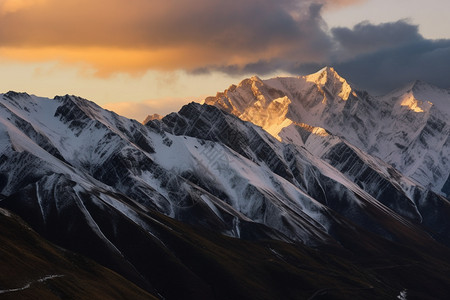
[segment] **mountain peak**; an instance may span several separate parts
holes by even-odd
[[[318,72],[308,75],[305,76],[306,81],[311,82],[322,85],[326,84],[326,82],[333,79],[337,79],[340,81],[344,80],[345,81],[334,69],[335,68],[329,67],[327,66],[318,71]]]
[[[250,78],[252,81],[258,82],[262,82],[262,80],[257,76],[255,75]]]
[[[30,97],[30,95],[28,93],[24,92],[9,91],[3,95],[9,98],[17,98]]]
[[[213,105],[244,120],[260,126],[280,141],[279,134],[283,128],[290,126],[293,122],[308,123],[317,127],[322,127],[321,114],[332,111],[337,115],[341,114],[350,95],[357,96],[345,79],[340,76],[332,67],[326,67],[311,75],[296,77],[280,77],[264,80],[256,76],[242,80],[238,86],[232,86],[222,93],[218,93],[215,97],[207,97],[204,104]],[[307,94],[303,93],[308,89],[310,90]]]
[[[254,76],[245,79],[240,82],[237,87],[239,87],[246,86],[251,86],[255,83],[263,84],[263,82],[258,76],[254,75]],[[234,90],[236,87],[237,86],[231,85],[233,86],[230,86],[229,90]]]
[[[385,99],[395,99],[399,105],[408,107],[415,112],[424,112],[429,110],[433,106],[439,111],[448,115],[450,115],[450,90],[440,88],[429,83],[419,80],[410,82],[402,87],[393,91],[382,97]]]
[[[427,82],[420,80],[414,80],[416,81],[412,82],[411,89],[414,92],[420,92],[426,90],[436,90],[441,89]]]
[[[437,90],[446,91],[434,85],[424,81],[420,80],[416,80],[408,82],[399,88],[398,88],[388,93],[389,94],[402,94],[411,93],[415,94],[423,92],[429,90]]]
[[[325,67],[315,73],[311,74],[304,77],[307,82],[311,82],[315,84],[319,87],[325,87],[333,93],[338,95],[342,100],[346,101],[349,97],[352,91],[351,87],[346,80],[342,77],[331,67]]]
[[[144,123],[144,125],[150,121],[155,120],[160,120],[164,117],[160,115],[155,113],[156,114],[149,115],[146,117],[142,123],[143,125]]]

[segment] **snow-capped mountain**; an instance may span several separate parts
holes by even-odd
[[[386,104],[384,109],[392,112],[381,125],[377,137],[376,142],[372,147],[371,152],[397,168],[403,173],[435,191],[450,197],[450,166],[449,162],[450,152],[450,90],[443,90],[421,81],[416,81],[379,99]],[[385,140],[392,141],[388,143],[381,143]]]
[[[417,81],[381,97],[374,97],[353,87],[332,68],[325,68],[314,74],[293,78],[277,78],[262,80],[256,77],[242,81],[238,86],[233,85],[225,91],[205,100],[206,104],[213,105],[262,127],[278,139],[286,142],[302,145],[305,132],[322,135],[330,134],[343,138],[360,149],[383,160],[423,186],[430,188],[435,192],[448,197],[450,186],[449,176],[450,134],[450,91],[441,89],[423,82]]]
[[[415,279],[401,281],[375,280],[364,264],[357,267],[363,276],[353,274],[349,265],[373,256],[380,260],[381,270],[395,263],[405,252],[404,265],[411,264],[411,257],[421,257],[434,265],[446,268],[447,247],[450,243],[450,204],[439,184],[445,187],[448,144],[447,111],[436,108],[445,104],[445,92],[421,83],[378,99],[355,89],[330,67],[315,74],[296,78],[248,79],[220,94],[206,99],[205,104],[191,103],[164,117],[151,116],[142,124],[101,108],[94,103],[75,96],[56,97],[52,99],[12,92],[0,95],[0,206],[19,215],[43,236],[58,245],[88,256],[120,274],[160,298],[253,298],[260,293],[266,298],[304,298],[313,294],[316,283],[305,283],[305,288],[298,290],[287,283],[303,278],[304,270],[297,269],[299,260],[314,261],[307,269],[317,270],[327,265],[312,253],[324,248],[322,255],[344,260],[357,259],[341,266],[333,267],[343,280],[326,273],[323,280],[348,288],[337,288],[335,293],[377,286],[376,296],[364,297],[375,299],[399,294],[406,286],[417,291],[433,285],[414,286]],[[266,260],[270,270],[293,268],[285,281],[263,276],[250,279],[254,270],[265,275]],[[420,276],[440,276],[419,266]],[[244,267],[231,268],[224,262],[235,260]],[[445,178],[440,181],[426,182],[431,174]],[[423,95],[439,97],[432,106]],[[353,280],[367,276],[367,281],[357,285]],[[394,128],[409,129],[406,135],[397,133]],[[406,123],[392,124],[386,120],[401,121],[404,115]],[[423,258],[425,247],[434,258]],[[244,289],[240,286],[243,280],[250,283]],[[240,251],[240,246],[257,252]],[[434,146],[427,149],[422,141]],[[424,126],[415,124],[420,119]],[[223,278],[236,278],[228,282]]]
[[[446,199],[428,190],[400,173],[389,165],[367,154],[338,137],[327,134],[311,134],[305,138],[305,142],[300,145],[293,143],[281,143],[254,125],[240,122],[231,116],[211,107],[192,103],[183,108],[179,113],[166,116],[161,123],[164,131],[181,136],[190,136],[218,142],[225,145],[259,165],[270,169],[273,173],[286,179],[289,183],[316,201],[362,226],[383,235],[379,221],[372,222],[373,218],[367,215],[367,207],[372,207],[376,210],[395,218],[400,216],[413,223],[426,225],[433,236],[448,239],[445,233],[450,230],[450,224],[446,219],[450,205]],[[221,182],[226,182],[226,168],[234,163],[234,159],[227,158],[213,178],[207,180],[207,190],[212,186],[217,189]],[[326,228],[334,226],[330,219],[324,216],[325,211],[314,209],[311,213],[306,207],[313,207],[314,201],[302,209]],[[189,166],[183,176],[190,179],[193,177],[204,185],[206,181],[195,178],[205,172],[197,166]],[[234,192],[240,187],[235,183],[231,186],[224,186],[220,192],[228,195],[230,190]],[[267,175],[247,173],[242,177],[249,181],[256,177],[259,181]],[[276,193],[276,198],[280,200],[280,191],[285,194],[286,188],[278,183],[272,193]],[[247,197],[248,193],[241,193],[235,197],[248,203]],[[254,215],[255,211],[245,211],[238,205],[237,209],[247,215]],[[262,190],[272,185],[268,182],[258,185]],[[251,198],[250,204],[261,203],[261,200]],[[237,130],[244,123],[248,128]],[[160,123],[153,122],[146,125],[153,126]],[[442,212],[429,213],[443,208]],[[258,209],[256,215],[265,212]],[[391,235],[385,232],[384,237]],[[270,198],[263,194],[265,199]],[[270,213],[275,210],[270,208]]]

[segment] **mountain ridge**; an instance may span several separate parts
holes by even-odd
[[[450,241],[450,205],[449,200],[365,149],[373,147],[368,141],[357,140],[376,125],[373,117],[382,113],[387,106],[371,113],[377,99],[354,88],[329,67],[310,77],[310,83],[304,77],[262,80],[256,78],[245,80],[219,95],[216,106],[191,103],[160,119],[155,117],[144,124],[120,116],[82,98],[66,95],[51,99],[10,92],[0,96],[0,206],[19,215],[42,236],[59,245],[92,258],[155,295],[171,299],[179,297],[224,299],[232,297],[252,299],[251,294],[304,299],[324,287],[304,279],[312,276],[302,270],[300,260],[311,261],[312,270],[332,286],[345,285],[328,292],[338,299],[340,293],[351,293],[347,279],[359,294],[369,286],[377,286],[373,299],[396,295],[405,288],[422,296],[433,286],[435,296],[445,295],[447,291],[437,283],[446,282]],[[343,265],[338,263],[335,270],[343,278],[333,279],[320,271],[328,265],[313,254],[323,254],[332,261],[346,261]],[[439,116],[425,120],[420,130],[441,141]],[[281,292],[268,280],[280,266],[289,271],[285,281],[275,280],[285,289]],[[259,123],[269,126],[278,137],[243,119],[257,115]],[[302,118],[309,110],[324,118],[312,125]],[[364,285],[354,281],[353,264],[365,280]],[[390,275],[383,271],[393,265],[401,265],[396,273]],[[347,137],[338,132],[342,127],[357,133]],[[300,279],[305,283],[299,289],[288,283]],[[234,257],[244,266],[245,273],[232,262]],[[249,279],[254,268],[263,276]],[[403,265],[417,268],[414,277]],[[373,271],[380,277],[381,283],[372,278]],[[298,118],[284,125],[286,117]],[[435,283],[426,280],[426,276],[436,279]],[[235,289],[226,288],[228,281]],[[416,135],[412,140],[422,142]]]

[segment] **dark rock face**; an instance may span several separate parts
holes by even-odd
[[[446,195],[448,196],[446,197],[450,197],[450,176],[449,176],[446,181],[441,191]]]
[[[384,177],[375,170],[367,163],[362,160],[348,145],[342,142],[331,148],[329,152],[322,157],[333,166],[350,178],[360,187],[371,194],[373,197],[391,209],[406,218],[418,223],[423,220],[413,202],[407,197],[401,189],[393,184],[389,179]],[[396,172],[393,169],[392,176]]]

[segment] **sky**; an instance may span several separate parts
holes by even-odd
[[[450,19],[447,15],[450,10],[450,0],[297,0],[242,0],[238,2],[219,0],[0,0],[0,94],[12,90],[48,97],[67,94],[78,95],[125,116],[142,121],[146,115],[155,113],[164,114],[179,110],[183,104],[204,99],[252,75],[268,78],[278,76],[302,75],[315,72],[325,66],[333,66],[339,74],[357,86],[375,94],[382,94],[409,81],[420,79],[444,88],[450,88]]]

